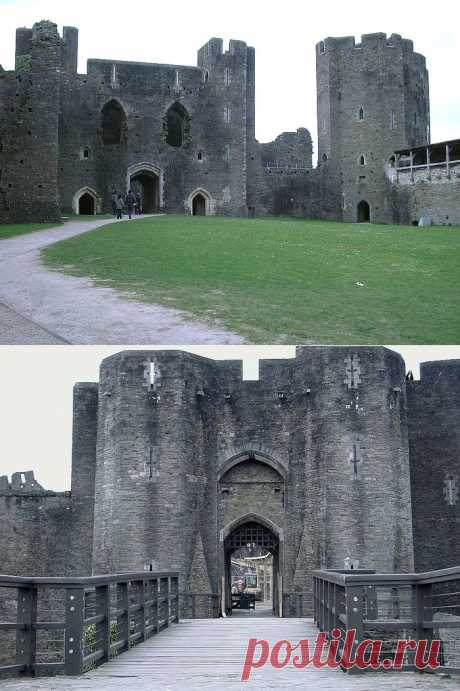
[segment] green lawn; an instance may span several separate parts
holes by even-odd
[[[135,293],[137,298],[187,310],[195,316],[239,333],[252,343],[350,343],[451,344],[460,342],[460,228],[439,227],[427,229],[399,226],[343,224],[328,222],[279,219],[236,219],[165,216],[111,225],[51,246],[44,251],[44,259],[49,266],[76,275],[90,276],[98,282]]]
[[[10,238],[16,236],[25,234],[40,230],[48,229],[54,227],[59,224],[45,223],[32,223],[30,224],[0,224],[0,240]]]

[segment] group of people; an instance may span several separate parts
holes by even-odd
[[[115,190],[112,190],[112,210],[117,219],[122,219],[125,208],[129,218],[130,220],[133,215],[140,215],[142,212],[142,206],[143,200],[142,195],[139,191],[134,192],[130,189],[125,196]]]

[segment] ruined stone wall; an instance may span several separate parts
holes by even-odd
[[[230,41],[229,51],[223,52],[222,39],[213,39],[199,51],[197,67],[89,60],[87,75],[67,75],[62,92],[62,108],[60,122],[60,192],[63,209],[70,210],[75,204],[75,194],[88,187],[97,197],[99,208],[109,210],[112,189],[125,193],[129,184],[126,171],[134,171],[134,167],[153,171],[159,176],[159,209],[181,213],[190,212],[190,195],[197,190],[203,190],[209,199],[209,213],[239,215],[247,213],[246,185],[247,141],[254,127],[254,118],[247,124],[247,100],[253,98],[254,82],[248,83],[247,76],[253,51],[240,41]],[[120,144],[104,144],[102,138],[102,109],[112,99],[120,106],[126,119],[126,128]],[[166,115],[169,107],[176,103],[184,107],[189,117],[182,147],[175,147],[167,143]],[[88,158],[82,153],[88,149]]]
[[[70,492],[59,493],[44,490],[34,478],[33,472],[14,473],[10,483],[6,476],[0,477],[0,523],[2,527],[0,534],[1,571],[5,574],[27,576],[59,576],[66,575],[68,559],[68,548],[72,530],[72,512]]]
[[[0,117],[0,138],[2,142],[0,154],[0,166],[2,173],[0,183],[0,222],[58,221],[60,217],[57,188],[58,172],[58,127],[61,55],[61,41],[55,25],[49,22],[40,22],[34,26],[33,30],[21,29],[17,32],[16,65],[15,72],[0,72],[0,102],[2,113]]]
[[[319,164],[329,170],[331,192],[337,194],[335,216],[346,221],[356,221],[358,203],[365,200],[370,205],[371,220],[377,222],[393,222],[393,210],[385,168],[392,153],[399,148],[426,144],[429,140],[429,95],[428,76],[424,56],[413,52],[413,43],[393,33],[389,38],[384,34],[362,35],[361,43],[356,45],[354,37],[328,38],[317,45],[317,77]]]
[[[422,363],[420,381],[407,382],[410,460],[414,535],[415,569],[420,571],[457,566],[460,562],[460,487],[459,464],[460,442],[460,360]]]

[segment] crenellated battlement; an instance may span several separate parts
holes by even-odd
[[[414,45],[412,40],[403,38],[400,34],[394,33],[388,36],[386,33],[377,33],[363,34],[359,43],[354,36],[336,37],[328,37],[324,39],[316,44],[316,51],[318,56],[338,52],[345,53],[355,51],[369,51],[379,49],[388,49],[389,53],[393,49],[399,49],[406,54],[412,53],[419,58],[426,60],[422,55],[414,52]]]

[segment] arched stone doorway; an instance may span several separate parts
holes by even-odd
[[[193,199],[192,206],[192,215],[197,216],[206,216],[206,199],[201,193],[197,193]]]
[[[263,605],[262,613],[272,614],[279,617],[281,613],[281,603],[282,583],[280,565],[280,541],[276,531],[267,526],[265,521],[259,517],[253,516],[238,524],[232,529],[224,540],[224,582],[223,586],[225,602],[225,610],[227,614],[232,614],[232,586],[236,588],[238,583],[242,583],[245,590],[255,595],[256,599],[256,608],[258,602]],[[244,568],[244,564],[254,563],[256,559],[266,559],[270,564],[269,572],[263,572],[263,583],[261,571],[248,567]],[[268,592],[270,600],[264,599]],[[243,570],[238,574],[238,568]]]
[[[357,219],[358,223],[366,223],[370,222],[370,206],[368,202],[364,200],[361,200],[358,205],[357,210]]]
[[[231,614],[232,562],[232,554],[237,560],[255,556],[265,558],[272,555],[268,561],[272,566],[270,581],[271,604],[265,603],[263,608],[256,603],[256,614],[263,609],[269,614],[282,615],[282,601],[284,566],[283,537],[283,528],[285,520],[285,491],[286,469],[275,459],[264,453],[253,450],[243,450],[226,460],[221,466],[218,476],[219,505],[218,512],[220,529],[221,555],[221,576],[222,610]]]
[[[130,182],[130,187],[133,192],[141,194],[142,202],[142,213],[154,213],[158,212],[159,206],[159,180],[157,175],[149,171],[142,171],[131,177]]]
[[[85,187],[76,192],[72,201],[72,208],[74,213],[78,215],[95,215],[100,212],[100,199],[95,190],[89,187]]]
[[[78,204],[78,211],[79,215],[95,215],[95,202],[94,198],[90,193],[86,192],[80,198]]]
[[[189,196],[186,203],[186,208],[189,208],[191,214],[195,216],[205,216],[214,214],[214,202],[210,194],[205,189],[199,188],[193,191]]]
[[[127,173],[127,189],[132,189],[133,192],[140,192],[142,199],[142,213],[155,213],[159,212],[162,206],[163,174],[163,170],[149,163],[144,162],[130,167]]]

